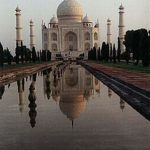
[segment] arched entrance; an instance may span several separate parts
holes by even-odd
[[[68,32],[65,36],[65,51],[77,51],[77,35],[73,32]]]

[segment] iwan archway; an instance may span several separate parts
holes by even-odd
[[[65,43],[64,41],[65,45],[65,51],[77,51],[78,48],[77,47],[78,44],[77,39],[77,35],[73,32],[69,31],[71,32],[68,32],[65,36]]]

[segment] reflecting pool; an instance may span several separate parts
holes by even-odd
[[[86,70],[80,66],[75,64],[71,64],[66,67],[64,66],[59,66],[59,68],[52,68],[17,81],[8,85],[0,87],[0,150],[150,150],[150,122],[146,119],[129,105],[109,88],[107,87]]]

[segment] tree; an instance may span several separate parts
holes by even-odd
[[[2,44],[0,42],[0,66],[3,67],[4,59],[4,53]]]
[[[146,29],[141,29],[141,33],[142,31],[141,35],[142,37],[141,38],[141,42],[142,56],[142,63],[144,67],[148,67],[149,65],[149,40],[148,33]]]
[[[95,45],[93,48],[93,60],[96,60],[96,55],[97,51]]]
[[[23,46],[23,42],[21,40],[21,43],[20,53],[21,57],[21,62],[23,65],[24,61],[24,53],[26,49],[27,48]]]
[[[48,49],[47,51],[47,61],[50,61],[51,59],[51,53]]]
[[[24,55],[25,59],[26,64],[27,62],[31,62],[31,52],[29,48],[26,48],[24,53],[25,57]]]
[[[108,61],[109,59],[109,44],[106,44],[104,41],[102,44],[102,48],[101,52],[102,60]]]
[[[108,63],[109,57],[109,44],[106,44],[105,53],[105,59]]]
[[[40,52],[38,50],[37,55],[37,60],[40,61]]]
[[[102,43],[101,56],[102,60],[106,59],[105,58],[106,43],[105,42]]]
[[[113,46],[113,63],[116,63],[116,52],[115,43]]]
[[[4,62],[6,62],[10,65],[13,59],[13,57],[10,52],[8,48],[4,50],[4,56],[3,54],[4,60]]]
[[[41,54],[42,58],[42,61],[46,61],[47,59],[46,54],[46,50],[42,50],[42,56]]]
[[[133,41],[132,46],[133,44],[132,48],[133,46],[133,59],[137,61],[133,64],[138,65],[140,58],[140,49],[141,45],[140,47],[141,43],[141,34],[140,30],[136,30],[135,32],[134,30],[133,37]]]
[[[37,59],[35,47],[33,47],[32,50],[32,60],[34,63]]]
[[[20,47],[18,45],[18,41],[16,44],[16,52],[15,50],[16,55],[15,58],[16,64],[19,64],[19,59],[20,51]]]
[[[125,44],[126,49],[125,53],[121,55],[124,55],[124,60],[125,58],[127,65],[129,63],[130,55],[130,53],[133,53],[133,36],[134,32],[132,29],[131,31],[127,31],[125,37],[124,46]]]
[[[120,63],[121,48],[120,39],[118,36],[118,44],[117,57],[118,62]]]
[[[113,54],[112,44],[110,44],[110,54],[109,59],[110,57],[110,62],[112,62]]]
[[[101,51],[99,46],[98,51],[98,59],[100,62],[101,56]]]

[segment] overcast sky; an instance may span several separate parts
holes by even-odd
[[[0,18],[0,40],[5,48],[8,47],[13,53],[15,46],[15,9],[18,4],[19,7],[22,11],[23,27],[23,31],[24,45],[27,45],[29,48],[29,21],[32,17],[32,19],[35,23],[36,46],[37,50],[41,49],[41,26],[42,18],[46,24],[48,24],[50,19],[55,13],[56,16],[56,12],[58,5],[64,0],[0,0],[0,11],[1,9]],[[106,22],[109,17],[112,21],[112,41],[116,43],[118,35],[118,7],[120,6],[121,2],[125,8],[125,30],[135,29],[142,28],[150,29],[150,0],[78,0],[82,5],[84,10],[84,14],[88,14],[93,21],[94,22],[96,22],[97,18],[99,19],[100,27],[100,32],[101,42],[106,40],[106,35],[107,30]]]

